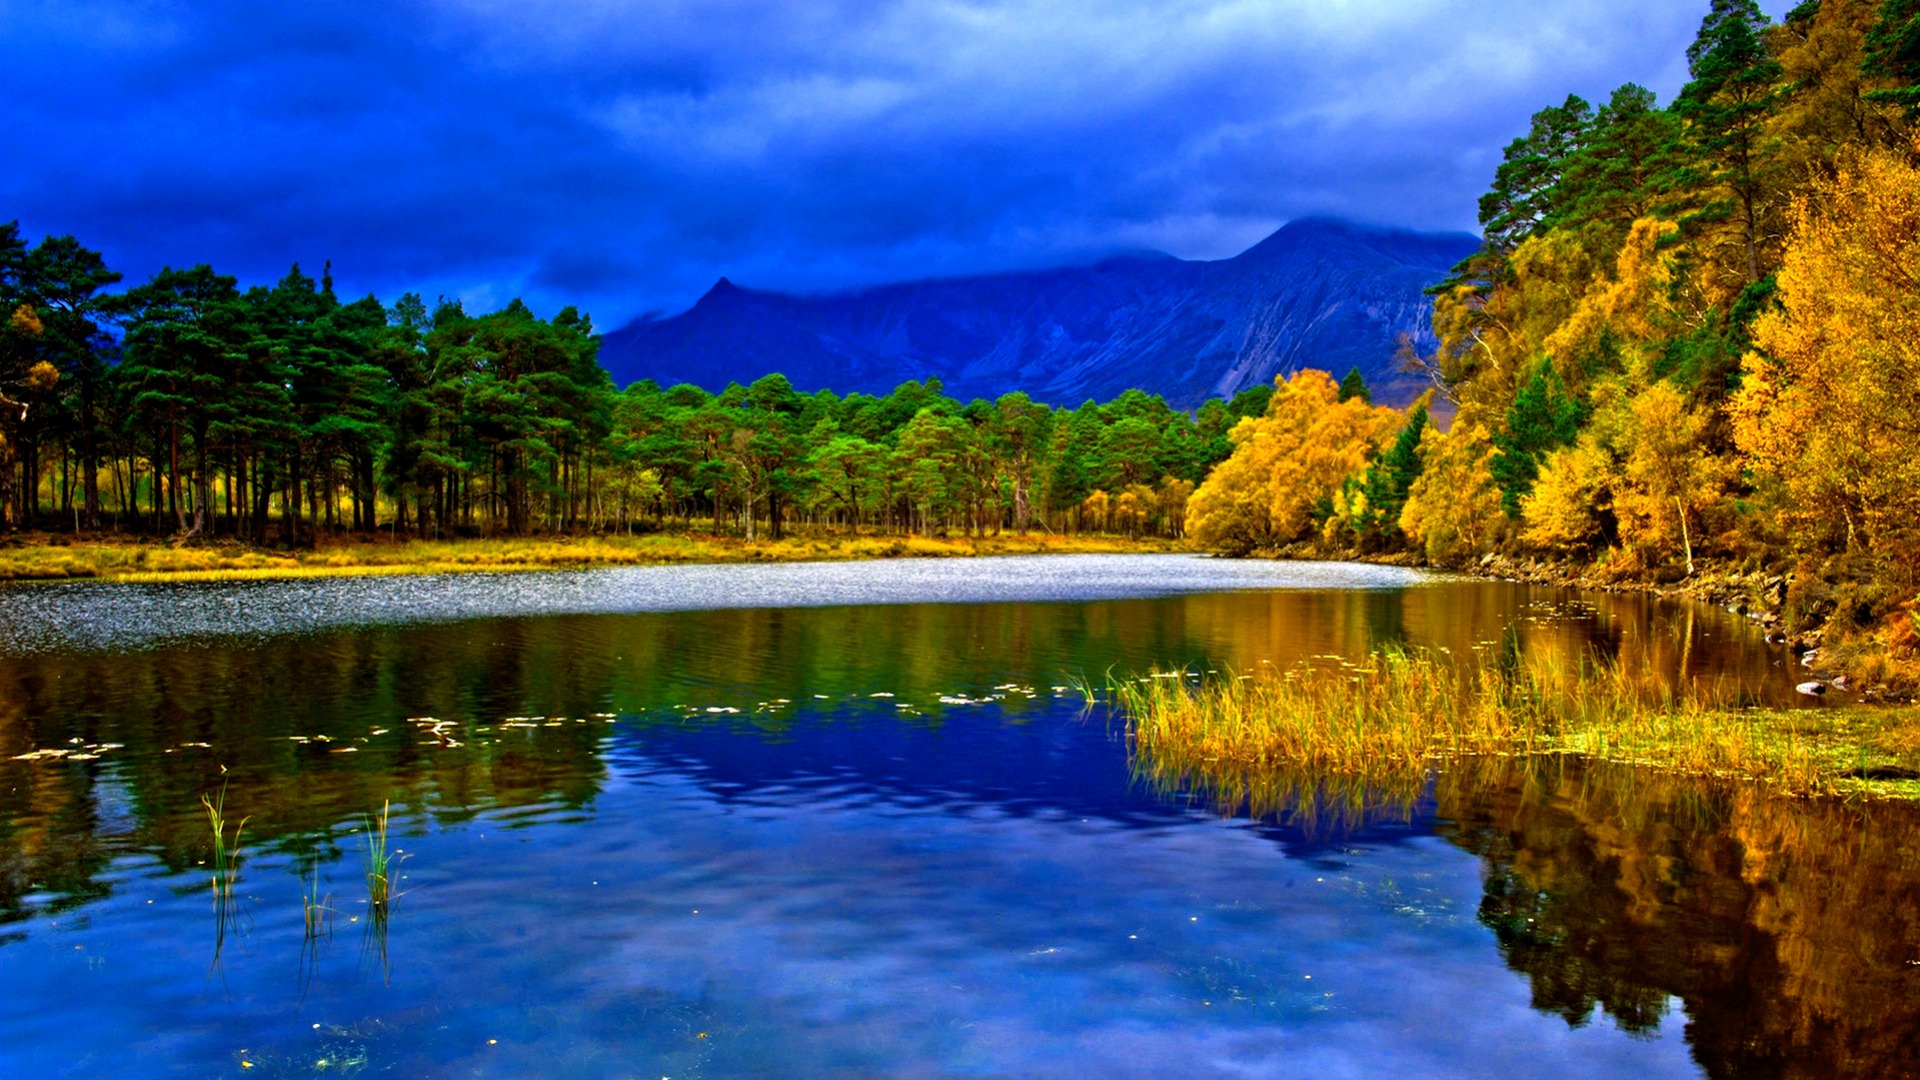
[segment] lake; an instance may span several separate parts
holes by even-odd
[[[1078,689],[1161,668],[1204,678],[1365,653],[1380,644],[1608,656],[1648,679],[1790,704],[1795,665],[1747,624],[1714,608],[1370,567],[1157,556],[1058,556],[196,585],[0,587],[0,1076],[799,1077],[1878,1077],[1920,1073],[1920,815],[1904,806],[1777,799],[1568,760],[1450,765],[1414,801],[1345,790],[1253,818],[1140,774],[1122,724]],[[367,903],[367,825],[389,803],[399,894],[384,915]],[[230,902],[216,903],[205,795],[245,822]],[[310,935],[302,894],[325,909]]]

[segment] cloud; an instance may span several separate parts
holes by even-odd
[[[1292,217],[1321,212],[1416,228],[1466,228],[1502,147],[1534,110],[1576,91],[1595,98],[1628,80],[1671,94],[1684,78],[1683,52],[1705,10],[1658,0],[1480,0],[1023,0],[826,0],[803,4],[733,0],[420,0],[263,6],[241,0],[0,3],[0,122],[9,133],[8,166],[0,172],[0,219],[18,216],[30,232],[75,233],[133,276],[203,260],[253,281],[330,258],[343,288],[391,298],[407,288],[483,301],[523,294],[541,310],[578,302],[608,326],[640,312],[683,307],[718,275],[764,287],[819,291],[900,278],[1047,265],[1152,245],[1188,257],[1225,257]]]

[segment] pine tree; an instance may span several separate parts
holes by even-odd
[[[1893,85],[1872,91],[1865,95],[1867,99],[1904,106],[1906,119],[1911,120],[1920,115],[1920,0],[1884,0],[1876,23],[1867,34],[1862,69],[1865,74],[1888,81]]]
[[[1491,460],[1491,472],[1502,493],[1501,505],[1508,517],[1517,520],[1521,517],[1521,500],[1532,490],[1544,453],[1574,443],[1586,411],[1579,400],[1569,392],[1549,362],[1541,361],[1517,393],[1507,414],[1506,430],[1492,436],[1496,451]]]
[[[1371,393],[1360,370],[1355,366],[1342,378],[1338,388],[1338,401],[1343,402],[1357,398],[1364,403],[1372,404]]]
[[[1683,162],[1670,177],[1672,185],[1696,205],[1691,219],[1702,224],[1731,219],[1738,228],[1747,284],[1762,277],[1760,248],[1764,200],[1772,172],[1766,124],[1785,99],[1779,80],[1783,69],[1769,51],[1764,35],[1770,23],[1754,0],[1715,0],[1687,54],[1691,79],[1672,105],[1672,111],[1686,125],[1682,148]]]

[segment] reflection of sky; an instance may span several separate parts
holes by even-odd
[[[219,1073],[250,1059],[260,1076],[313,1072],[321,1059],[399,1075],[566,1076],[1693,1076],[1676,1011],[1657,1040],[1627,1039],[1602,1016],[1578,1030],[1530,1008],[1531,991],[1477,920],[1481,861],[1440,838],[1431,802],[1406,819],[1381,809],[1355,827],[1223,821],[1134,780],[1118,730],[1055,679],[1222,655],[1242,665],[1360,651],[1378,638],[1469,649],[1518,617],[1523,648],[1596,645],[1664,667],[1767,664],[1751,630],[1712,610],[1358,568],[1174,558],[1069,559],[746,567],[382,581],[233,587],[15,589],[35,614],[8,624],[82,627],[81,643],[153,642],[151,651],[13,655],[0,662],[0,733],[25,749],[125,742],[93,762],[9,761],[8,883],[26,889],[0,950],[0,986],[35,989],[0,997],[0,1075]],[[423,834],[402,837],[406,893],[390,930],[391,986],[363,946],[358,814],[389,795]],[[213,921],[195,845],[205,840],[197,793],[229,782],[250,823],[239,922],[212,971]],[[287,860],[330,824],[323,875],[341,919],[303,991],[298,878]],[[784,598],[833,604],[872,586],[922,599],[1144,595],[1159,599],[781,609],[723,606]],[[252,623],[241,641],[159,637],[223,610]],[[493,603],[643,614],[477,619]],[[84,881],[21,886],[68,857]],[[127,638],[84,636],[138,615]]]
[[[359,926],[343,923],[301,996],[297,881],[275,858],[259,858],[242,875],[248,926],[209,975],[212,928],[204,892],[126,872],[118,893],[74,921],[33,926],[29,941],[0,949],[0,981],[39,988],[33,1009],[0,1011],[0,1065],[11,1075],[54,1075],[78,1063],[130,1076],[129,1053],[154,1073],[230,1070],[242,1054],[271,1076],[306,1071],[327,1055],[364,1054],[370,1070],[406,1075],[559,1076],[1446,1076],[1695,1076],[1675,1017],[1659,1039],[1628,1039],[1603,1019],[1578,1030],[1529,1008],[1527,983],[1507,970],[1474,914],[1480,895],[1478,860],[1431,836],[1385,845],[1349,837],[1339,863],[1293,858],[1246,824],[1180,814],[1148,827],[1052,811],[1026,813],[791,788],[727,802],[632,744],[613,755],[613,777],[584,820],[493,818],[396,842],[409,852],[405,894],[390,927],[391,985],[359,950]],[[356,861],[350,853],[327,870],[343,911],[355,914]]]

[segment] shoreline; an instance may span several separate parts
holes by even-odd
[[[227,540],[179,546],[167,542],[103,537],[71,539],[44,534],[0,542],[0,583],[99,582],[144,583],[273,580],[456,573],[515,573],[619,566],[844,561],[902,558],[969,558],[1001,555],[1174,553],[1194,550],[1182,542],[1151,538],[1011,534],[974,538],[802,533],[774,541],[689,532],[606,537],[475,538],[437,541],[415,540],[346,539],[299,551],[258,548]]]
[[[1441,571],[1487,580],[1550,586],[1606,593],[1639,593],[1665,599],[1686,600],[1716,606],[1761,628],[1771,643],[1792,649],[1807,681],[1822,684],[1822,695],[1838,691],[1851,703],[1866,705],[1920,704],[1920,664],[1900,661],[1872,636],[1835,634],[1830,620],[1794,611],[1790,604],[1796,571],[1774,568],[1746,570],[1702,559],[1693,575],[1670,580],[1630,574],[1609,574],[1596,565],[1536,557],[1519,558],[1492,553],[1462,565],[1435,564],[1412,552],[1376,553],[1331,550],[1309,541],[1278,549],[1255,551],[1250,557],[1284,560],[1331,559]]]

